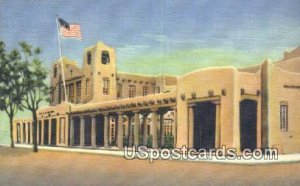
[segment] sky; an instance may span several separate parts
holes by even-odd
[[[213,0],[193,0],[188,1],[174,0],[88,0],[81,1],[75,0],[66,0],[62,1],[54,0],[25,0],[21,1],[13,0],[0,0],[0,40],[5,42],[8,50],[15,48],[20,41],[26,41],[35,46],[41,47],[43,51],[41,57],[46,67],[50,68],[51,64],[59,58],[58,42],[56,24],[56,15],[71,23],[80,23],[84,41],[62,39],[63,55],[75,60],[81,65],[83,56],[83,50],[99,41],[103,42],[115,48],[117,53],[117,67],[119,71],[153,75],[166,74],[181,75],[200,68],[215,66],[229,66],[244,67],[258,64],[268,58],[274,61],[281,59],[283,52],[291,50],[300,45],[300,0],[294,0]],[[3,112],[0,119],[4,119]]]
[[[275,61],[281,58],[283,52],[299,46],[300,30],[300,0],[282,0],[228,0],[224,1],[204,0],[187,1],[175,0],[133,0],[129,1],[111,0],[86,1],[66,0],[62,1],[50,0],[39,1],[35,0],[16,1],[12,0],[0,0],[0,40],[5,40],[8,50],[17,46],[19,41],[26,41],[43,49],[42,60],[48,68],[59,56],[55,16],[58,15],[69,23],[80,23],[84,40],[82,41],[66,39],[62,40],[63,55],[75,60],[81,65],[82,61],[84,48],[101,41],[115,48],[117,53],[117,66],[120,71],[145,73],[150,74],[170,74],[181,75],[195,69],[210,66],[225,66],[232,65],[238,67],[242,67],[260,63],[267,57]]]

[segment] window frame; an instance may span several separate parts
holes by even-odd
[[[122,97],[122,85],[123,84],[119,83],[117,85],[117,97]]]
[[[76,103],[79,103],[81,99],[81,81],[77,81],[76,84],[76,93],[77,91],[76,98]]]
[[[87,64],[90,65],[91,65],[92,59],[92,54],[89,50],[87,53]]]
[[[101,53],[101,64],[104,64],[105,65],[110,63],[110,56],[109,51],[103,50]]]
[[[132,98],[136,96],[136,86],[134,85],[129,85],[129,98]]]
[[[160,86],[157,86],[156,88],[156,92],[159,94],[161,90],[160,91]]]
[[[110,79],[107,77],[103,77],[103,84],[102,91],[103,95],[109,95],[110,91],[109,88],[110,90]]]
[[[280,130],[284,132],[288,131],[288,106],[287,102],[281,102],[280,105],[280,111],[279,109],[280,115]]]
[[[147,86],[143,86],[143,91],[142,92],[143,96],[147,96],[148,94],[148,87]]]
[[[86,82],[85,87],[86,85],[85,90],[85,94],[88,94],[88,89],[90,82],[89,84],[90,81],[87,77]]]

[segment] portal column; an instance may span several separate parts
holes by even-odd
[[[104,147],[107,148],[108,148],[109,144],[108,146],[109,142],[109,136],[108,134],[109,130],[108,132],[109,126],[109,117],[108,113],[103,114],[104,116]]]
[[[136,111],[134,113],[134,124],[135,122],[134,129],[134,145],[137,146],[139,145],[139,123],[140,125],[139,113],[140,112]]]
[[[195,104],[191,104],[190,106],[189,104],[188,111],[188,137],[189,141],[188,142],[188,146],[189,148],[193,148],[194,146],[194,108]]]
[[[220,133],[220,102],[218,101],[219,102],[214,102],[214,103],[216,106],[216,117],[215,132],[215,147],[216,149],[220,148],[220,136],[221,138]]]
[[[76,81],[73,83],[73,94],[74,92],[73,99],[73,103],[77,103],[77,94]]]
[[[28,144],[28,124],[26,121],[25,126],[25,142],[24,143]]]
[[[131,147],[133,143],[133,139],[131,138],[133,138],[132,131],[132,115],[130,114],[128,114],[128,146]]]
[[[37,127],[36,132],[37,130],[36,136],[36,140],[38,145],[42,144],[41,143],[39,140],[39,136],[42,134],[39,133],[40,123],[42,121],[38,120],[37,121],[36,129]],[[33,127],[33,122],[32,125]]]
[[[84,116],[80,116],[80,146],[84,147],[85,141],[84,142],[85,136],[85,132],[84,134],[85,129],[85,125],[84,122],[85,124]]]
[[[123,148],[123,119],[122,114],[123,114],[122,112],[118,112],[117,115],[117,123],[116,123],[118,126],[117,143],[117,145],[120,150]]]
[[[92,124],[91,129],[91,144],[93,148],[96,148],[96,115],[91,115],[91,126]]]
[[[151,117],[152,123],[152,128],[151,126],[152,132],[152,148],[158,148],[157,138],[157,134],[158,130],[157,132],[158,125],[157,118],[158,120],[157,115],[157,111],[159,110],[155,109],[150,110],[152,111],[152,115],[151,113],[152,119]]]
[[[172,128],[172,132],[174,140],[174,145],[173,143],[174,149],[176,147],[177,135],[177,110],[175,107],[173,111],[174,111],[174,123],[172,124],[174,124]]]
[[[25,143],[28,144],[28,124],[26,121],[25,126]]]
[[[70,135],[69,133],[70,137],[70,146],[73,146],[74,144],[74,116],[72,116],[70,122]]]
[[[160,115],[160,137],[161,135],[160,142],[160,146],[163,147],[165,143],[165,133],[164,120],[164,116],[165,112],[161,112]]]
[[[148,134],[148,130],[147,119],[148,114],[143,114],[142,120],[143,128],[143,145],[147,145]]]
[[[32,145],[33,143],[33,122],[30,122],[30,132],[31,134],[30,139]],[[38,122],[37,121],[37,123],[38,123]],[[38,144],[38,143],[37,142],[37,144]]]
[[[51,127],[52,129],[52,119],[49,118],[48,123],[48,145],[52,145],[51,140],[52,132]]]
[[[41,121],[41,145],[44,145],[44,124],[45,122],[43,118]]]

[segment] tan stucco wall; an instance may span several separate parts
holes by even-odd
[[[105,109],[122,105],[147,102],[160,99],[168,99],[176,97],[176,101],[172,102],[170,109],[177,108],[177,147],[181,147],[184,145],[189,145],[189,133],[188,106],[192,101],[192,94],[196,94],[196,101],[214,100],[218,100],[216,104],[220,104],[219,120],[220,126],[220,145],[226,145],[226,147],[231,147],[240,148],[240,102],[245,99],[251,99],[257,101],[257,147],[262,147],[262,138],[267,137],[267,146],[272,147],[277,147],[284,153],[289,153],[300,152],[300,127],[297,126],[300,121],[300,117],[299,113],[300,105],[299,101],[300,95],[300,59],[298,56],[299,49],[295,50],[286,59],[272,64],[268,62],[263,64],[243,69],[237,69],[233,67],[211,68],[207,68],[192,72],[180,77],[172,76],[147,76],[135,74],[117,73],[116,64],[116,55],[114,49],[102,43],[97,44],[84,50],[83,68],[78,68],[75,62],[70,60],[65,59],[65,72],[67,83],[82,81],[81,86],[81,96],[82,100],[81,104],[68,104],[64,103],[58,104],[58,89],[57,85],[60,79],[51,79],[51,86],[56,87],[56,99],[50,104],[51,106],[39,109],[38,116],[39,121],[57,118],[57,135],[58,131],[60,118],[66,117],[66,138],[65,143],[57,145],[63,146],[67,145],[69,122],[68,114],[71,112],[89,114],[88,112],[100,108]],[[288,102],[288,131],[285,132],[280,130],[280,114],[279,109],[281,101]],[[110,86],[109,95],[103,95],[103,77],[110,77]],[[101,56],[102,50],[108,51],[110,56],[110,63],[105,65],[101,63]],[[136,97],[128,99],[129,85],[136,85]],[[117,98],[117,83],[122,84],[122,92],[121,97]],[[89,50],[92,55],[92,61],[90,65],[87,64],[87,53]],[[148,96],[142,96],[143,86],[148,86]],[[87,95],[85,92],[86,79],[89,79],[89,85]],[[14,139],[16,142],[16,123],[21,121],[16,120],[14,126]],[[262,131],[262,117],[266,126],[268,128]],[[263,104],[261,96],[267,94]],[[62,73],[58,65],[58,77]],[[158,85],[160,88],[160,94],[156,93]],[[262,106],[267,107],[266,112],[263,112]],[[70,75],[70,70],[73,70],[73,76]],[[209,91],[213,91],[213,95],[209,95]],[[268,67],[264,72],[263,66]],[[241,93],[242,88],[244,93]]]
[[[191,99],[191,93],[194,92],[196,93],[197,97],[203,98],[208,97],[208,90],[214,90],[214,96],[221,96],[220,101],[221,109],[220,113],[221,117],[220,124],[221,122],[221,145],[225,145],[229,147],[233,147],[233,125],[237,124],[237,120],[233,112],[234,108],[234,89],[235,69],[229,67],[227,68],[214,68],[202,70],[197,71],[186,75],[182,77],[178,78],[177,103],[177,112],[178,110],[177,119],[178,127],[177,142],[177,146],[180,147],[184,145],[188,145],[188,114],[187,99]],[[222,89],[226,89],[226,96],[222,96],[221,95]],[[185,100],[181,100],[181,94],[185,94],[186,96]]]
[[[238,75],[238,87],[237,92],[240,92],[241,88],[245,90],[245,94],[243,95],[237,95],[239,98],[240,102],[244,100],[244,99],[248,99],[257,101],[257,119],[256,123],[257,133],[256,132],[257,138],[257,147],[261,149],[262,143],[262,134],[261,129],[262,131],[261,110],[261,71],[259,70],[258,72],[252,73],[239,72]],[[235,113],[240,111],[236,109]]]
[[[28,118],[29,119],[15,119],[13,123],[13,139],[14,143],[17,143],[17,125],[20,124],[20,135],[19,133],[20,137],[20,143],[28,143],[28,127],[30,124],[30,140],[32,143],[32,119]],[[24,123],[25,125],[25,134],[23,133]],[[23,137],[25,137],[25,141],[23,141]]]
[[[284,153],[291,153],[300,152],[300,113],[299,115],[300,107],[300,102],[299,104],[300,96],[300,88],[284,88],[284,85],[295,86],[300,86],[300,74],[292,72],[286,71],[280,68],[273,64],[270,64],[270,77],[269,86],[270,90],[269,107],[269,147],[276,147]],[[288,103],[288,131],[280,131],[280,102],[284,101]]]
[[[130,85],[134,85],[136,88],[136,96],[142,96],[143,94],[143,88],[145,85],[148,89],[148,94],[153,94],[155,91],[155,78],[151,76],[147,76],[137,75],[132,74],[118,73],[117,83],[120,84],[121,84],[122,88],[121,97],[118,97],[118,99],[127,98],[129,97],[129,87]]]
[[[261,87],[260,71],[255,73],[238,72],[235,68],[227,67],[223,68],[211,68],[197,71],[184,76],[178,79],[177,105],[178,113],[178,123],[177,146],[188,145],[188,130],[189,126],[188,121],[188,103],[192,92],[196,93],[197,98],[202,98],[202,100],[209,99],[208,91],[213,91],[215,96],[220,98],[220,145],[225,145],[228,147],[234,147],[238,149],[240,148],[240,128],[239,105],[243,99],[252,99],[257,101],[257,146],[261,147],[261,116],[260,112],[261,100],[259,94],[257,97],[257,92],[260,91]],[[186,100],[181,100],[181,94],[186,94]],[[245,95],[240,96],[242,87],[245,91]],[[225,90],[226,95],[222,95],[222,90]]]

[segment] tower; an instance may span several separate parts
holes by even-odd
[[[104,44],[104,43],[99,42],[95,45],[85,49],[84,54],[83,60],[82,79],[82,102],[85,103],[92,101],[97,102],[113,100],[117,98],[116,91],[116,58],[114,49]]]

